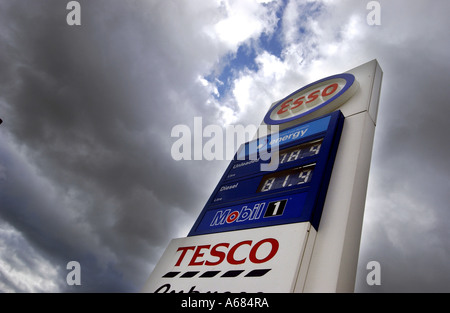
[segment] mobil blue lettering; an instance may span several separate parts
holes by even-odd
[[[229,224],[235,222],[242,222],[250,220],[255,220],[260,218],[265,206],[265,203],[258,203],[254,205],[251,209],[244,205],[240,210],[234,210],[228,209],[222,210],[218,210],[211,221],[210,226],[217,226],[222,225],[226,223]]]

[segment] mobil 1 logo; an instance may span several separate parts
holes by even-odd
[[[283,200],[282,200],[271,202],[268,205],[266,211],[264,215],[264,218],[278,216],[283,215],[284,210],[286,206],[287,200],[287,199]]]
[[[302,193],[286,195],[263,200],[248,202],[209,210],[204,213],[197,224],[193,228],[190,235],[194,235],[205,234],[213,232],[221,232],[242,229],[269,226],[308,220],[307,211],[303,210],[308,193],[303,191]]]
[[[248,222],[261,220],[262,213],[264,212],[263,218],[267,218],[279,216],[283,215],[284,209],[287,203],[287,199],[283,200],[280,200],[269,202],[266,207],[266,202],[261,202],[246,204],[240,206],[228,208],[223,208],[225,209],[215,211],[214,216],[208,226],[214,226],[227,225],[237,223],[248,223]],[[205,220],[210,220],[207,216]]]

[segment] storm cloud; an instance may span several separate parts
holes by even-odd
[[[449,1],[381,1],[381,26],[369,26],[366,21],[368,12],[365,1],[205,1],[109,0],[81,1],[81,26],[68,26],[66,1],[0,0],[0,118],[4,121],[0,126],[0,290],[7,292],[86,292],[139,292],[171,238],[186,236],[227,165],[227,161],[175,161],[171,155],[171,129],[180,123],[192,127],[195,117],[202,117],[204,125],[259,124],[272,102],[317,79],[343,72],[376,58],[384,73],[367,198],[356,292],[450,291],[450,256],[448,195],[449,191],[450,128],[447,121],[450,76]],[[365,281],[367,263],[373,260],[381,264],[381,286],[368,286]],[[66,263],[78,260],[82,269],[82,286],[68,286]]]

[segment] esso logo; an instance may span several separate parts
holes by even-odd
[[[281,124],[302,118],[308,115],[308,119],[314,118],[332,112],[349,99],[357,91],[358,84],[352,74],[345,73],[340,75],[331,76],[308,85],[296,91],[280,101],[273,107],[269,110],[264,119],[264,123],[274,125]]]

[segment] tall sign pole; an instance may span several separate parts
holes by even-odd
[[[271,106],[259,129],[271,129],[252,141],[241,146],[196,221],[187,237],[172,240],[144,287],[143,291],[160,293],[181,292],[352,292],[354,287],[369,170],[382,76],[382,71],[376,59],[344,73],[327,77],[299,89]],[[265,162],[268,158],[273,166],[269,172]]]

